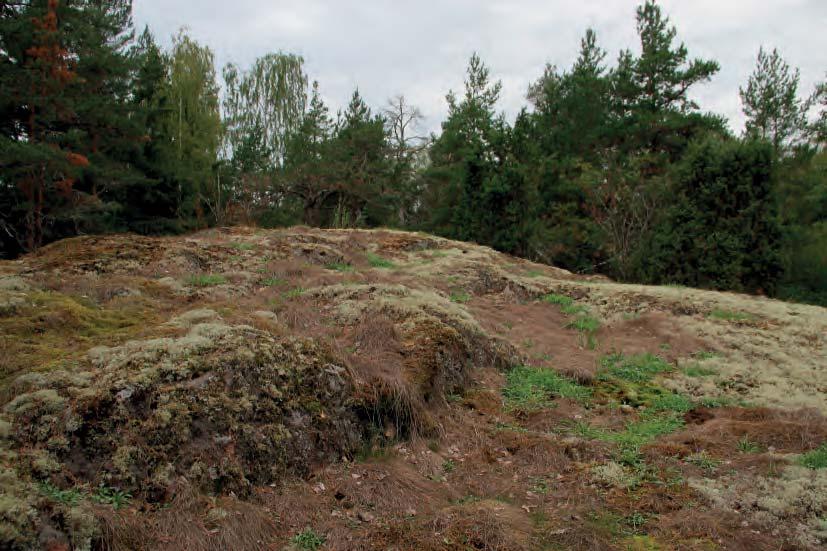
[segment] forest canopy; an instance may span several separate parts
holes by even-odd
[[[134,29],[131,1],[47,0],[0,2],[0,255],[9,259],[62,237],[105,232],[176,233],[215,225],[248,224],[268,227],[301,224],[322,227],[395,227],[420,230],[487,245],[502,251],[583,273],[603,273],[619,280],[743,291],[827,305],[827,80],[812,90],[801,90],[799,72],[776,50],[760,49],[751,77],[739,89],[746,125],[741,136],[732,132],[723,116],[707,111],[693,99],[721,68],[715,60],[693,57],[660,4],[647,0],[633,13],[640,47],[612,53],[603,49],[596,31],[585,28],[577,59],[568,67],[548,66],[526,90],[526,104],[512,122],[500,109],[501,83],[477,53],[468,60],[463,89],[446,92],[448,112],[439,132],[425,135],[420,111],[401,94],[379,106],[369,105],[357,88],[344,109],[332,113],[300,55],[282,51],[266,53],[245,68],[232,63],[218,69],[213,51],[181,30],[165,50],[149,29]]]

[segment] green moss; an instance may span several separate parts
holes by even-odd
[[[273,277],[269,277],[262,280],[261,284],[265,286],[279,286],[287,284],[287,280],[283,278]]]
[[[450,296],[450,300],[455,303],[467,303],[471,298],[470,294],[463,290],[456,290],[451,292]]]
[[[512,369],[507,375],[507,383],[503,391],[507,406],[512,409],[531,411],[553,406],[553,399],[558,397],[569,398],[582,402],[586,402],[592,394],[589,388],[580,385],[574,381],[560,375],[552,369],[522,366]]]
[[[29,295],[25,306],[18,309],[13,317],[0,317],[0,351],[0,388],[20,370],[37,371],[57,368],[85,355],[85,351],[91,346],[117,342],[132,335],[149,322],[157,320],[158,312],[145,299],[139,298],[133,303],[122,305],[117,309],[100,308],[89,300],[52,292],[37,292]]]
[[[236,242],[231,244],[230,243],[230,247],[236,250],[250,251],[255,249],[255,245],[250,243]]]

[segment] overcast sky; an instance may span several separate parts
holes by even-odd
[[[402,93],[424,113],[428,130],[436,130],[446,111],[445,95],[449,89],[461,90],[465,67],[472,52],[477,51],[503,85],[501,108],[511,117],[525,104],[526,86],[540,75],[546,62],[567,68],[576,57],[580,38],[588,26],[597,30],[599,41],[613,62],[620,48],[638,50],[634,16],[637,0],[359,0],[134,0],[135,22],[140,27],[147,23],[164,46],[179,27],[186,26],[194,38],[215,50],[218,69],[230,60],[244,67],[264,53],[281,50],[303,55],[310,80],[318,79],[323,95],[333,110],[345,104],[356,86],[373,108],[381,108],[390,96]],[[700,85],[694,94],[703,108],[726,115],[737,132],[743,125],[737,88],[747,80],[760,45],[778,48],[790,64],[801,69],[802,94],[808,94],[827,71],[827,0],[662,0],[662,4],[692,56],[716,59],[722,68],[711,83]]]

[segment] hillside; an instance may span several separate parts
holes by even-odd
[[[824,549],[827,532],[827,309],[754,297],[673,287],[623,285],[513,258],[479,246],[404,231],[270,230],[208,230],[185,237],[152,238],[130,235],[76,238],[57,242],[19,260],[0,263],[0,547],[6,549],[234,549],[519,550],[540,549]]]

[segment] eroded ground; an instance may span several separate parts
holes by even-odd
[[[827,310],[761,298],[680,288],[622,285],[508,257],[482,247],[401,231],[263,230],[209,230],[181,238],[90,237],[61,241],[19,261],[0,263],[0,543],[10,549],[489,549],[821,549],[827,538]]]

